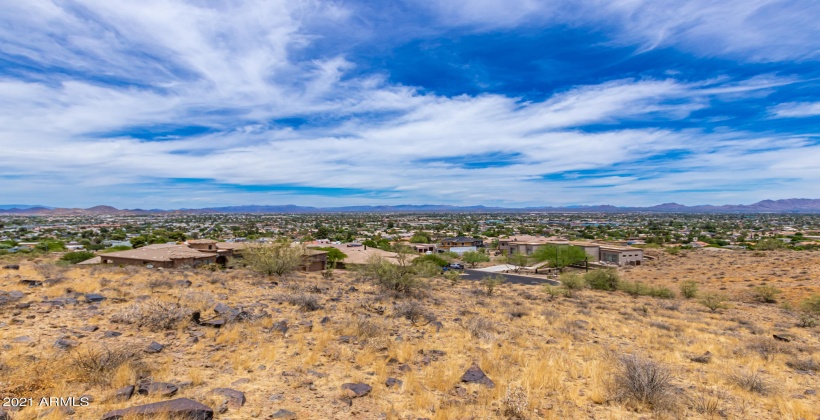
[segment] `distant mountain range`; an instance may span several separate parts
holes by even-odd
[[[375,213],[471,212],[475,213],[504,212],[587,213],[630,213],[634,212],[663,213],[791,213],[820,214],[820,199],[784,199],[782,200],[765,200],[749,205],[723,205],[719,206],[709,205],[687,206],[675,203],[668,203],[647,207],[618,207],[610,205],[577,206],[559,207],[537,207],[515,208],[476,206],[424,205],[364,206],[329,207],[311,207],[291,205],[253,205],[189,209],[166,210],[158,209],[145,210],[141,209],[119,209],[109,206],[97,206],[85,209],[75,208],[56,208],[43,206],[21,205],[0,205],[0,215],[90,215],[140,215],[168,213],[191,214],[247,213],[268,214],[342,213],[346,212]]]

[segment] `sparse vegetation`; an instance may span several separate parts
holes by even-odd
[[[176,303],[162,301],[157,299],[151,299],[133,304],[123,309],[112,316],[112,322],[127,324],[131,324],[141,328],[146,328],[152,331],[171,330],[177,328],[191,319],[192,311]]]
[[[727,308],[725,303],[726,299],[723,295],[715,293],[707,293],[702,295],[699,301],[703,306],[707,307],[710,311],[715,312],[719,309]]]
[[[71,264],[76,264],[90,259],[95,257],[95,254],[93,252],[83,251],[77,251],[75,252],[70,252],[63,255],[59,260]]]
[[[698,287],[697,282],[689,280],[690,281],[684,281],[680,286],[680,291],[682,296],[687,299],[691,299],[697,297]]]
[[[279,242],[271,244],[260,244],[247,247],[241,251],[243,259],[246,265],[253,270],[265,275],[270,276],[276,275],[280,277],[288,274],[298,269],[303,263],[306,251],[303,247],[293,246],[288,242]]]
[[[599,270],[593,270],[583,276],[586,282],[592,289],[601,290],[617,290],[619,285],[620,277],[615,269],[603,269]]]
[[[775,287],[766,285],[767,286],[761,286],[755,287],[753,292],[754,298],[760,302],[765,303],[776,303],[776,296],[782,292]]]
[[[482,279],[481,283],[484,287],[486,291],[487,296],[493,296],[494,292],[497,287],[505,282],[505,277],[498,275],[490,275],[492,276],[487,276]]]
[[[620,401],[634,402],[639,404],[646,405],[657,410],[666,410],[675,404],[675,389],[672,383],[672,376],[669,369],[657,362],[643,356],[631,355],[625,355],[620,358],[617,372],[614,379],[611,391],[614,399]]]

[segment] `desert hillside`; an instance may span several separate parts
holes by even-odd
[[[329,419],[646,418],[818,418],[818,355],[820,331],[799,308],[800,302],[820,289],[820,254],[805,252],[752,253],[694,251],[619,272],[622,280],[671,289],[675,298],[662,298],[617,291],[502,284],[489,295],[481,282],[430,278],[410,295],[389,293],[357,271],[336,270],[330,275],[298,273],[281,278],[261,276],[250,271],[154,270],[131,267],[62,267],[47,259],[4,259],[2,265],[20,265],[0,271],[0,393],[3,397],[34,398],[34,406],[6,412],[9,419],[99,419],[113,410],[185,397],[208,406],[218,419],[261,418]],[[41,397],[88,397],[88,406],[55,408],[36,404]],[[754,291],[761,285],[775,286],[774,303],[760,302]],[[679,294],[680,283],[695,281],[698,295],[688,300]],[[702,302],[702,296],[721,296],[713,311]]]

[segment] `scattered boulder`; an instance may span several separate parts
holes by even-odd
[[[4,410],[2,409],[0,409],[0,420],[11,420],[11,418],[9,414]]]
[[[20,266],[16,264],[11,264],[3,266],[4,269],[17,270],[19,270]]]
[[[161,352],[164,348],[162,344],[152,341],[144,350],[146,353],[153,354]]]
[[[395,378],[389,378],[385,381],[385,385],[389,388],[396,387],[400,387],[403,385],[403,381],[400,380]]]
[[[275,419],[292,420],[296,420],[297,418],[296,414],[293,412],[284,409],[280,409],[271,415],[270,418]]]
[[[34,343],[34,339],[28,336],[20,336],[13,339],[12,342],[17,343],[29,344]]]
[[[287,320],[281,320],[283,321],[276,322],[272,327],[272,331],[279,332],[283,334],[286,334],[289,329]]]
[[[103,296],[99,294],[91,293],[92,294],[87,294],[84,296],[86,301],[90,303],[97,303],[106,300],[106,297]]]
[[[342,391],[343,390],[349,391],[350,397],[355,398],[362,397],[368,394],[372,389],[372,387],[366,384],[362,383],[346,383],[341,386]]]
[[[220,328],[224,326],[226,322],[222,319],[213,319],[207,321],[201,322],[201,325],[210,327],[215,328]]]
[[[107,331],[103,334],[103,338],[111,338],[118,337],[122,335],[123,334],[117,331]]]
[[[117,401],[127,401],[132,397],[135,390],[135,385],[130,385],[124,387],[117,390],[113,398]]]
[[[462,376],[461,379],[462,382],[483,384],[489,388],[494,388],[495,385],[493,381],[489,378],[486,375],[477,365],[473,364]]]
[[[66,350],[77,346],[78,342],[77,341],[64,338],[63,338],[56,340],[54,346],[62,350]]]
[[[193,283],[189,280],[179,280],[174,283],[178,286],[186,288],[191,286],[192,284]]]
[[[330,318],[328,316],[324,316],[320,321],[320,324],[324,325],[330,322]]]
[[[214,312],[218,314],[230,314],[234,312],[234,310],[227,305],[223,303],[219,303],[214,307]]]
[[[103,416],[102,420],[120,420],[126,418],[143,418],[147,419],[156,418],[160,416],[165,416],[181,420],[212,420],[214,415],[213,411],[210,407],[195,401],[185,398],[176,399],[110,411]]]
[[[99,328],[98,326],[94,325],[87,325],[79,328],[80,331],[89,332],[94,332],[98,330]]]
[[[43,284],[43,282],[38,280],[31,280],[25,279],[18,282],[25,285],[31,288],[36,287],[41,287]]]
[[[214,394],[222,396],[226,398],[228,402],[228,407],[235,409],[241,408],[245,404],[246,400],[244,393],[240,391],[228,388],[217,388],[211,391]]]
[[[12,292],[8,292],[9,299],[10,298],[16,300],[22,299],[25,295],[23,292],[17,291],[10,291]]]
[[[788,334],[781,333],[779,334],[773,334],[773,338],[779,341],[788,342],[792,341],[793,337],[792,336]]]
[[[152,382],[144,383],[146,382],[139,384],[138,393],[141,395],[155,395],[165,397],[170,397],[176,394],[178,390],[177,386],[173,384],[164,382]]]

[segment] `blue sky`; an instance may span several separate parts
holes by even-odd
[[[364,204],[547,205],[608,204],[621,205],[750,203],[764,199],[820,196],[820,2],[759,0],[693,1],[623,0],[597,1],[474,0],[320,1],[303,0],[215,1],[35,0],[0,4],[0,204],[17,202],[64,206],[112,205],[123,208],[185,208],[246,204],[289,204],[329,206]]]

